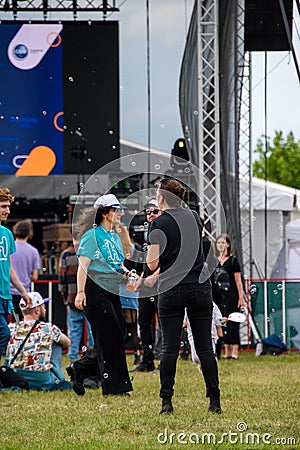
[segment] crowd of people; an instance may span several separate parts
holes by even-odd
[[[132,372],[159,372],[160,380],[161,414],[172,414],[176,365],[181,345],[182,327],[186,324],[193,362],[198,363],[206,385],[206,395],[209,399],[209,412],[222,413],[217,360],[221,357],[221,346],[224,345],[224,359],[238,360],[239,340],[239,324],[228,320],[229,315],[240,310],[244,304],[243,281],[240,264],[232,252],[230,238],[223,233],[215,241],[215,256],[212,270],[206,259],[211,242],[204,238],[203,222],[195,211],[190,210],[184,202],[185,188],[178,180],[168,177],[160,180],[156,186],[156,196],[147,200],[143,211],[149,224],[145,244],[142,248],[135,240],[135,236],[122,222],[122,215],[126,207],[112,194],[101,195],[92,207],[84,209],[74,223],[70,234],[73,244],[60,254],[58,273],[58,287],[67,310],[67,335],[56,326],[46,321],[46,305],[49,299],[43,299],[39,293],[31,290],[31,283],[38,279],[39,263],[38,251],[26,241],[32,239],[33,231],[30,220],[18,222],[13,228],[13,233],[1,223],[7,220],[14,199],[8,188],[0,188],[0,357],[6,349],[5,364],[27,381],[29,389],[52,390],[72,389],[79,395],[83,395],[86,387],[95,387],[85,381],[96,376],[96,387],[101,386],[103,395],[129,396],[132,389]],[[125,336],[130,339],[134,352],[134,369],[128,370],[125,348]],[[62,365],[62,349],[66,347],[70,365],[66,368],[72,382],[66,381]],[[80,359],[80,347],[83,340],[87,342],[88,350]],[[8,317],[13,313],[9,326]],[[157,369],[155,359],[160,360]]]

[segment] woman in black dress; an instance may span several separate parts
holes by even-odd
[[[233,312],[237,312],[244,305],[243,288],[240,265],[236,257],[232,253],[231,242],[229,236],[224,233],[217,237],[215,244],[218,263],[215,273],[218,273],[218,269],[222,268],[225,269],[228,274],[230,287],[229,287],[218,294],[214,295],[214,300],[221,310],[223,317],[227,317]],[[238,359],[238,352],[240,340],[239,337],[239,324],[228,320],[224,333],[223,341],[224,343],[224,359]]]

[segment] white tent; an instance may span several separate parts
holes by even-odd
[[[287,263],[286,268],[286,278],[300,279],[300,219],[299,219],[288,222],[285,229],[286,233],[286,259]]]
[[[253,213],[252,217],[253,231],[252,245],[253,243],[252,253],[254,265],[253,272],[254,277],[259,277],[264,275],[265,259],[266,254],[265,250],[267,245],[267,278],[274,272],[274,266],[281,251],[283,256],[278,263],[283,270],[276,268],[278,277],[285,276],[285,253],[283,249],[286,241],[286,226],[288,222],[299,217],[300,201],[300,190],[276,183],[253,177],[252,180],[252,207]],[[242,218],[249,214],[249,206],[247,204],[241,212]],[[246,205],[246,199],[242,194],[241,205]],[[242,185],[242,193],[247,191]],[[247,180],[240,180],[241,183],[247,183]],[[265,196],[267,201],[265,206]],[[267,224],[267,228],[265,230],[265,224]]]

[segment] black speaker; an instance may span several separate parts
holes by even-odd
[[[245,51],[287,51],[291,49],[287,35],[279,0],[245,0]],[[288,24],[291,35],[292,35],[293,4],[293,0],[283,0],[283,3]]]
[[[93,21],[91,22],[64,22],[63,33],[63,60],[64,122],[65,127],[64,136],[65,174],[92,174],[107,163],[119,158],[119,66],[118,21],[107,21],[99,22]]]

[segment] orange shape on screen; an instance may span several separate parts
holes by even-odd
[[[33,148],[26,159],[21,166],[14,175],[21,176],[47,176],[51,171],[55,165],[56,161],[56,156],[53,150],[46,146],[38,146]]]

